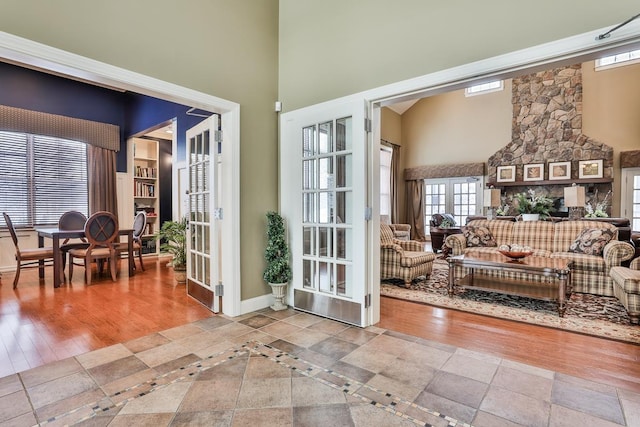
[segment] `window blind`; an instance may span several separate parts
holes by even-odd
[[[9,213],[15,225],[25,227],[57,224],[59,218],[65,211],[74,210],[87,214],[88,210],[87,165],[87,145],[81,142],[52,137],[0,131],[0,164],[5,165],[0,172],[1,181],[0,188],[0,210]]]

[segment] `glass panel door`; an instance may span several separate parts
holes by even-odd
[[[218,212],[219,188],[219,164],[221,156],[221,144],[215,142],[214,135],[218,127],[218,117],[214,115],[187,131],[187,158],[189,174],[188,193],[188,201],[189,211],[188,215],[189,225],[187,252],[187,279],[188,293],[215,312],[219,312],[219,298],[215,294],[215,286],[220,283],[219,271],[220,271],[218,246],[219,242]]]
[[[352,103],[341,108],[319,109],[315,111],[293,112],[283,115],[283,131],[281,153],[281,212],[287,220],[291,244],[293,275],[291,283],[293,290],[289,303],[298,309],[362,326],[366,323],[365,292],[367,288],[366,272],[366,221],[365,217],[366,197],[366,135],[364,131],[364,104],[359,109]]]

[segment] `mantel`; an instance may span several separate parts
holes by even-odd
[[[486,187],[493,187],[497,188],[506,187],[541,186],[558,185],[563,185],[582,184],[587,185],[612,183],[614,178],[590,178],[588,179],[574,179],[552,180],[528,181],[500,182],[487,182]]]

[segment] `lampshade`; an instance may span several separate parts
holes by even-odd
[[[564,203],[566,207],[584,207],[586,202],[585,189],[584,187],[575,185],[573,186],[564,188]]]
[[[501,193],[499,189],[492,188],[490,189],[485,189],[484,194],[483,207],[500,207],[501,203],[500,197]]]

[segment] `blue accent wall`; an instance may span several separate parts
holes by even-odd
[[[127,156],[126,141],[130,136],[135,135],[161,123],[177,119],[178,138],[177,142],[179,159],[184,159],[186,150],[185,131],[204,119],[185,114],[190,107],[143,95],[127,92],[120,92],[9,64],[0,62],[0,104],[37,111],[117,125],[120,127],[121,146],[117,156],[117,172],[127,172]]]

